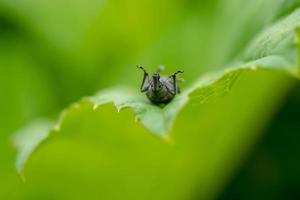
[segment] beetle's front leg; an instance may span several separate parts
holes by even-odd
[[[178,93],[180,93],[180,91],[178,87],[177,88],[177,84],[176,75],[180,73],[184,73],[184,71],[180,70],[177,71],[168,77],[171,78],[172,78],[174,91],[173,94],[176,95]]]
[[[147,72],[141,65],[137,65],[137,68],[142,69],[144,73],[144,75],[142,83],[140,87],[140,91],[142,92],[146,92],[148,90],[149,86],[149,76]]]

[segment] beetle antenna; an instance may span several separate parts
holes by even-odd
[[[165,68],[164,65],[161,64],[158,66],[157,73],[163,72],[161,71],[164,71]]]
[[[145,74],[148,74],[146,70],[144,69],[143,65],[136,65],[136,67],[144,71]]]

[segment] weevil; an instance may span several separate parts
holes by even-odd
[[[151,102],[155,104],[166,104],[170,102],[176,95],[176,94],[180,93],[180,88],[178,87],[178,83],[182,82],[183,79],[179,79],[177,78],[177,74],[182,73],[185,71],[179,70],[175,72],[169,76],[162,76],[161,78],[159,73],[164,69],[162,67],[158,67],[160,68],[154,73],[152,77],[150,77],[148,73],[144,68],[143,66],[137,64],[137,68],[143,70],[144,74],[141,86],[140,85],[140,90],[142,93],[146,93],[146,95]]]

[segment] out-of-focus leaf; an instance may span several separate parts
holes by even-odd
[[[14,142],[16,148],[19,153],[16,160],[16,168],[18,172],[21,172],[28,158],[37,147],[48,137],[50,133],[51,127],[53,127],[53,123],[47,120],[36,120],[30,124],[25,128],[16,133],[15,137],[13,138]]]
[[[295,37],[298,38],[300,36],[295,34],[295,30],[300,23],[300,10],[298,9],[288,16],[268,28],[261,34],[256,37],[247,50],[244,58],[240,59],[248,62],[238,62],[231,67],[227,67],[226,70],[215,73],[202,77],[193,85],[163,108],[150,104],[144,97],[137,95],[138,91],[123,88],[113,89],[101,92],[93,97],[89,97],[65,110],[62,114],[59,120],[53,128],[58,131],[65,120],[65,116],[70,114],[71,110],[75,107],[79,109],[88,101],[92,104],[95,109],[104,104],[113,102],[119,111],[124,108],[131,108],[134,112],[136,116],[148,130],[154,134],[163,138],[167,138],[169,131],[179,112],[187,102],[196,103],[201,103],[213,100],[229,91],[239,74],[243,72],[261,70],[281,71],[293,77],[298,77],[299,73],[299,69],[297,65],[298,54],[297,53],[298,50],[295,43]],[[34,136],[34,142],[26,139],[23,144],[29,143],[35,145],[29,145],[25,150],[20,148],[18,154],[22,159],[17,161],[18,171],[22,169],[26,159],[34,150],[38,144],[38,140]],[[46,130],[50,128],[48,126],[41,131],[43,140],[47,137]],[[25,129],[26,134],[29,130]]]

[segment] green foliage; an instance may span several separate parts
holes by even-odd
[[[206,1],[200,4],[182,1],[167,1],[157,5],[156,1],[147,1],[140,3],[136,1],[112,2],[95,1],[87,3],[76,1],[71,5],[66,1],[36,2],[32,1],[16,2],[3,0],[0,7],[7,19],[1,20],[15,26],[4,28],[1,37],[4,47],[10,46],[11,50],[0,47],[2,57],[1,64],[12,66],[5,82],[10,92],[2,101],[2,105],[11,105],[11,99],[15,99],[16,108],[27,108],[23,111],[15,108],[8,116],[8,125],[3,127],[3,138],[7,139],[10,132],[31,119],[43,115],[53,117],[64,107],[82,96],[89,95],[100,88],[105,88],[95,95],[83,98],[65,109],[54,124],[48,120],[36,121],[17,131],[13,138],[17,150],[16,169],[22,174],[27,160],[26,174],[27,180],[25,185],[19,186],[12,177],[13,154],[6,144],[2,146],[5,163],[4,170],[10,169],[10,173],[0,176],[7,184],[0,182],[6,192],[0,192],[0,197],[6,198],[13,188],[23,188],[11,198],[20,199],[45,198],[64,199],[208,199],[216,198],[237,167],[259,137],[261,131],[299,75],[299,39],[300,13],[298,1],[251,1],[246,7],[244,1]],[[187,83],[182,92],[169,104],[163,107],[153,105],[137,90],[141,74],[134,69],[135,63],[144,63],[151,66],[163,63],[173,68],[179,63],[185,71]],[[22,84],[9,78],[22,73]],[[115,87],[105,87],[112,85],[130,85]],[[27,99],[30,92],[34,94],[31,99]],[[16,37],[20,41],[11,43]]]
[[[269,28],[257,37],[247,50],[245,58],[250,62],[240,64],[236,67],[228,68],[222,73],[217,73],[213,75],[209,75],[196,82],[191,88],[187,88],[185,92],[177,97],[174,101],[162,108],[158,106],[153,105],[144,98],[137,94],[137,91],[124,88],[111,89],[99,93],[92,97],[85,98],[84,102],[75,104],[70,108],[63,112],[58,122],[52,129],[47,123],[43,126],[44,122],[35,126],[27,128],[22,132],[18,136],[24,136],[24,138],[17,137],[16,142],[19,149],[19,153],[17,161],[17,168],[20,173],[23,168],[24,163],[40,142],[42,142],[48,136],[50,131],[54,128],[57,131],[61,132],[61,127],[68,116],[72,115],[75,109],[85,109],[86,100],[90,103],[95,111],[98,107],[108,103],[113,102],[116,107],[118,112],[124,108],[130,108],[134,111],[136,119],[141,121],[144,126],[151,132],[161,137],[166,138],[169,131],[177,115],[182,108],[188,101],[190,96],[194,103],[201,103],[213,100],[221,94],[228,92],[241,72],[248,73],[252,70],[260,70],[264,69],[275,70],[280,70],[292,76],[298,76],[298,69],[296,65],[296,52],[297,50],[293,44],[293,39],[295,36],[295,30],[300,20],[300,10],[296,10],[294,13]],[[113,119],[108,118],[99,122],[104,124]],[[127,126],[124,122],[115,124],[122,127]],[[79,120],[89,120],[93,116],[85,115],[86,119]],[[79,123],[72,123],[75,129]],[[100,132],[96,128],[94,132]]]
[[[51,129],[52,125],[52,123],[48,121],[43,120],[39,120],[31,124],[25,129],[23,129],[21,133],[16,133],[16,137],[14,139],[15,146],[17,147],[19,153],[17,158],[16,167],[19,172],[22,170],[24,164],[33,151],[37,148],[37,146],[47,138]]]

